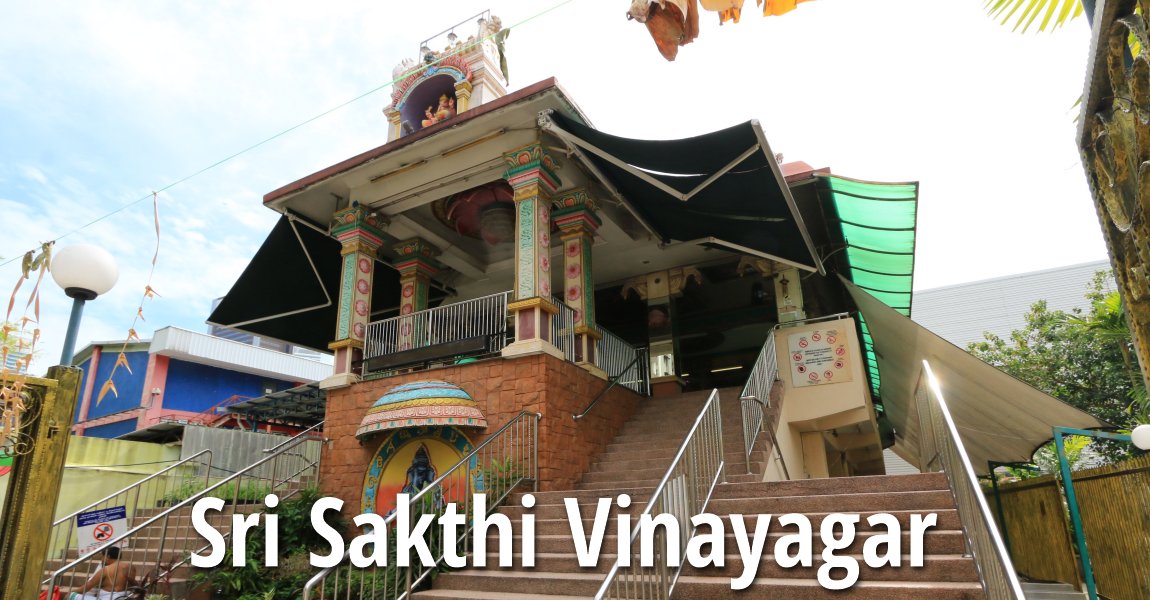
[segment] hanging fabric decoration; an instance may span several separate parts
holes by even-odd
[[[136,328],[138,323],[145,320],[143,309],[145,301],[159,295],[152,286],[152,282],[158,258],[160,247],[160,220],[158,212],[158,193],[152,192],[153,208],[153,217],[155,236],[155,246],[148,277],[139,302],[136,313],[131,325],[128,329],[128,334],[118,354],[112,369],[102,386],[95,402],[98,406],[109,392],[118,399],[118,392],[113,382],[113,377],[119,369],[124,368],[131,375],[131,371],[126,354],[129,343],[140,341]]]
[[[645,24],[663,57],[669,61],[675,60],[679,47],[692,41],[699,35],[699,9],[718,13],[720,25],[730,21],[736,24],[740,21],[744,0],[633,0],[626,18]],[[756,6],[761,7],[764,16],[778,16],[794,10],[798,4],[810,0],[756,0]]]
[[[666,60],[673,61],[677,57],[678,47],[689,43],[697,37],[699,32],[698,0],[634,0],[627,14],[628,18],[645,24],[657,47]]]

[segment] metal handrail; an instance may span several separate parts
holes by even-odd
[[[740,394],[740,398],[746,468],[748,474],[752,473],[751,464],[751,453],[759,435],[764,429],[766,408],[770,407],[770,391],[778,377],[778,371],[774,332],[779,327],[777,325],[770,330],[757,358],[748,376],[748,380]]]
[[[640,558],[641,548],[635,544],[643,528],[635,528],[630,539],[631,557],[629,571],[625,577],[621,577],[621,557],[617,558],[597,592],[594,598],[664,599],[670,597],[681,570],[683,552],[692,536],[686,534],[692,516],[703,513],[717,484],[725,480],[721,408],[718,390],[714,389],[679,448],[670,466],[660,481],[640,517],[666,513],[671,514],[679,522],[678,566],[670,567],[666,566],[666,553],[669,543],[666,528],[657,528],[653,546],[654,564],[648,567],[642,566]]]
[[[649,395],[649,377],[648,372],[649,366],[646,360],[642,358],[646,351],[645,348],[633,346],[623,339],[602,327],[596,327],[600,337],[595,344],[595,363],[602,370],[610,374],[618,367],[620,362],[626,361],[631,363],[616,372],[620,379],[633,372],[633,377],[625,381],[620,381],[621,385],[642,395]]]
[[[923,359],[923,368],[915,394],[922,442],[920,448],[920,460],[924,471],[934,468],[946,472],[948,484],[953,494],[967,545],[976,565],[985,595],[990,600],[1024,600],[1025,596],[1008,552],[990,511],[988,504],[952,416],[942,394],[940,386],[927,361]]]
[[[269,465],[273,474],[270,478],[259,476],[249,478],[261,482],[268,480],[272,482],[267,488],[267,493],[275,492],[278,479],[281,485],[289,485],[300,480],[303,473],[310,471],[318,473],[319,461],[318,456],[314,461],[297,453],[288,453],[303,443],[314,440],[302,432],[283,444],[281,449],[224,478],[126,531],[100,547],[118,546],[151,526],[160,524],[159,541],[155,550],[155,566],[163,571],[160,575],[165,576],[189,560],[192,552],[200,553],[209,546],[187,547],[188,540],[194,539],[202,541],[198,534],[194,535],[189,518],[173,526],[178,531],[183,531],[184,547],[176,549],[169,564],[162,561],[167,546],[170,521],[173,516],[186,516],[190,514],[190,510],[177,514],[193,506],[197,501],[230,484],[234,484],[231,507],[232,515],[236,514],[236,507],[240,499],[241,484],[244,478]],[[100,566],[101,553],[93,552],[70,562],[53,572],[45,583],[49,590],[55,589],[60,579],[67,574],[87,580]],[[275,474],[280,468],[279,460],[286,457],[296,461],[302,461],[303,466],[296,469],[294,461],[288,465],[290,474],[279,480]],[[286,490],[280,500],[288,498],[298,492],[298,488]],[[225,538],[230,537],[230,530],[222,533]],[[78,567],[85,565],[85,571],[80,573]]]
[[[491,513],[522,482],[531,480],[538,490],[538,438],[541,413],[523,411],[488,437],[443,474],[408,499],[413,515],[430,501],[438,511],[452,489],[463,489],[461,514],[469,515],[465,531],[456,538],[463,555],[468,550],[475,521],[470,518],[473,494],[469,493],[472,487],[481,488],[488,495],[486,512]],[[434,574],[445,555],[442,537],[433,536],[428,544],[435,556],[435,565],[420,568],[418,560],[405,568],[387,567],[362,570],[347,565],[350,555],[350,547],[336,566],[325,568],[308,580],[302,593],[303,600],[337,598],[349,595],[353,587],[359,586],[357,597],[384,597],[398,600],[408,597],[414,588]],[[483,471],[505,469],[516,475],[495,474],[488,482]],[[394,512],[385,518],[385,528],[393,525],[398,513]],[[516,464],[516,459],[529,461],[529,465]],[[496,448],[496,453],[487,453],[488,447]]]
[[[49,547],[47,555],[48,559],[61,557],[69,548],[74,530],[75,518],[81,513],[87,512],[118,497],[127,495],[135,491],[130,510],[125,510],[129,516],[134,515],[140,506],[141,490],[150,483],[178,468],[183,467],[194,461],[206,466],[204,474],[205,486],[211,470],[212,454],[211,449],[204,449],[161,470],[106,496],[54,521],[49,536]],[[157,504],[169,491],[169,486],[163,485],[151,490],[145,498],[144,504]],[[59,548],[62,526],[68,523],[67,534],[63,536],[63,548]],[[197,460],[206,455],[207,463]],[[183,485],[182,480],[179,485],[171,486],[177,489]],[[192,478],[199,479],[198,473]]]
[[[841,312],[833,314],[811,317],[778,323],[772,328],[775,330],[796,325],[833,320],[837,320],[850,317],[851,312]]]
[[[294,436],[270,448],[262,450],[263,453],[273,453],[277,451],[282,447],[292,442],[298,438],[305,436],[310,433],[317,430],[322,430],[325,421],[321,421],[301,431]]]
[[[576,362],[576,340],[575,327],[576,317],[575,310],[568,305],[560,297],[552,297],[556,312],[550,317],[551,329],[551,343],[561,351],[568,362]]]
[[[789,470],[781,451],[776,442],[777,438],[769,425],[765,424],[766,403],[756,397],[745,397],[740,399],[743,421],[743,432],[745,447],[746,466],[748,475],[752,473],[750,457],[759,432],[767,436],[771,454],[781,467],[785,481],[790,479]],[[748,433],[748,425],[752,423],[752,429]]]
[[[579,420],[585,417],[604,396],[614,387],[622,377],[626,373],[643,358],[644,354],[643,349],[638,349],[635,357],[620,373],[608,377],[608,383],[585,408],[584,410],[579,413],[572,415],[575,420]]]

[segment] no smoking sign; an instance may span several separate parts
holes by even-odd
[[[792,385],[799,386],[822,385],[851,381],[852,375],[850,368],[851,355],[848,349],[848,332],[841,329],[811,330],[788,336],[788,349],[791,360]]]

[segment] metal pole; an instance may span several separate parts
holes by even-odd
[[[1092,565],[1086,543],[1085,534],[1070,468],[1069,462],[1066,456],[1063,435],[1078,435],[1093,438],[1132,442],[1131,435],[1117,434],[1109,432],[1062,427],[1053,427],[1055,446],[1063,481],[1063,488],[1075,535],[1087,593],[1090,600],[1097,600],[1098,596]]]
[[[1096,584],[1086,543],[1085,536],[1069,463],[1066,456],[1062,428],[1054,428],[1054,440],[1069,511],[1076,539],[1086,590],[1089,600],[1098,600]]]
[[[76,340],[85,302],[84,297],[76,296],[74,298],[60,360],[60,364],[64,366],[71,366],[73,362],[74,352]]]
[[[995,500],[1003,541],[1008,554],[1013,558],[1013,554],[1008,533],[1008,529],[995,470],[998,466],[1004,466],[1003,464],[995,461],[988,461],[989,473]]]

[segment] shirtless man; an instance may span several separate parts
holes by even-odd
[[[109,547],[103,550],[103,556],[102,567],[90,577],[84,585],[77,590],[79,600],[114,600],[121,597],[128,587],[136,584],[135,580],[132,565],[120,562],[120,549],[116,547]]]

